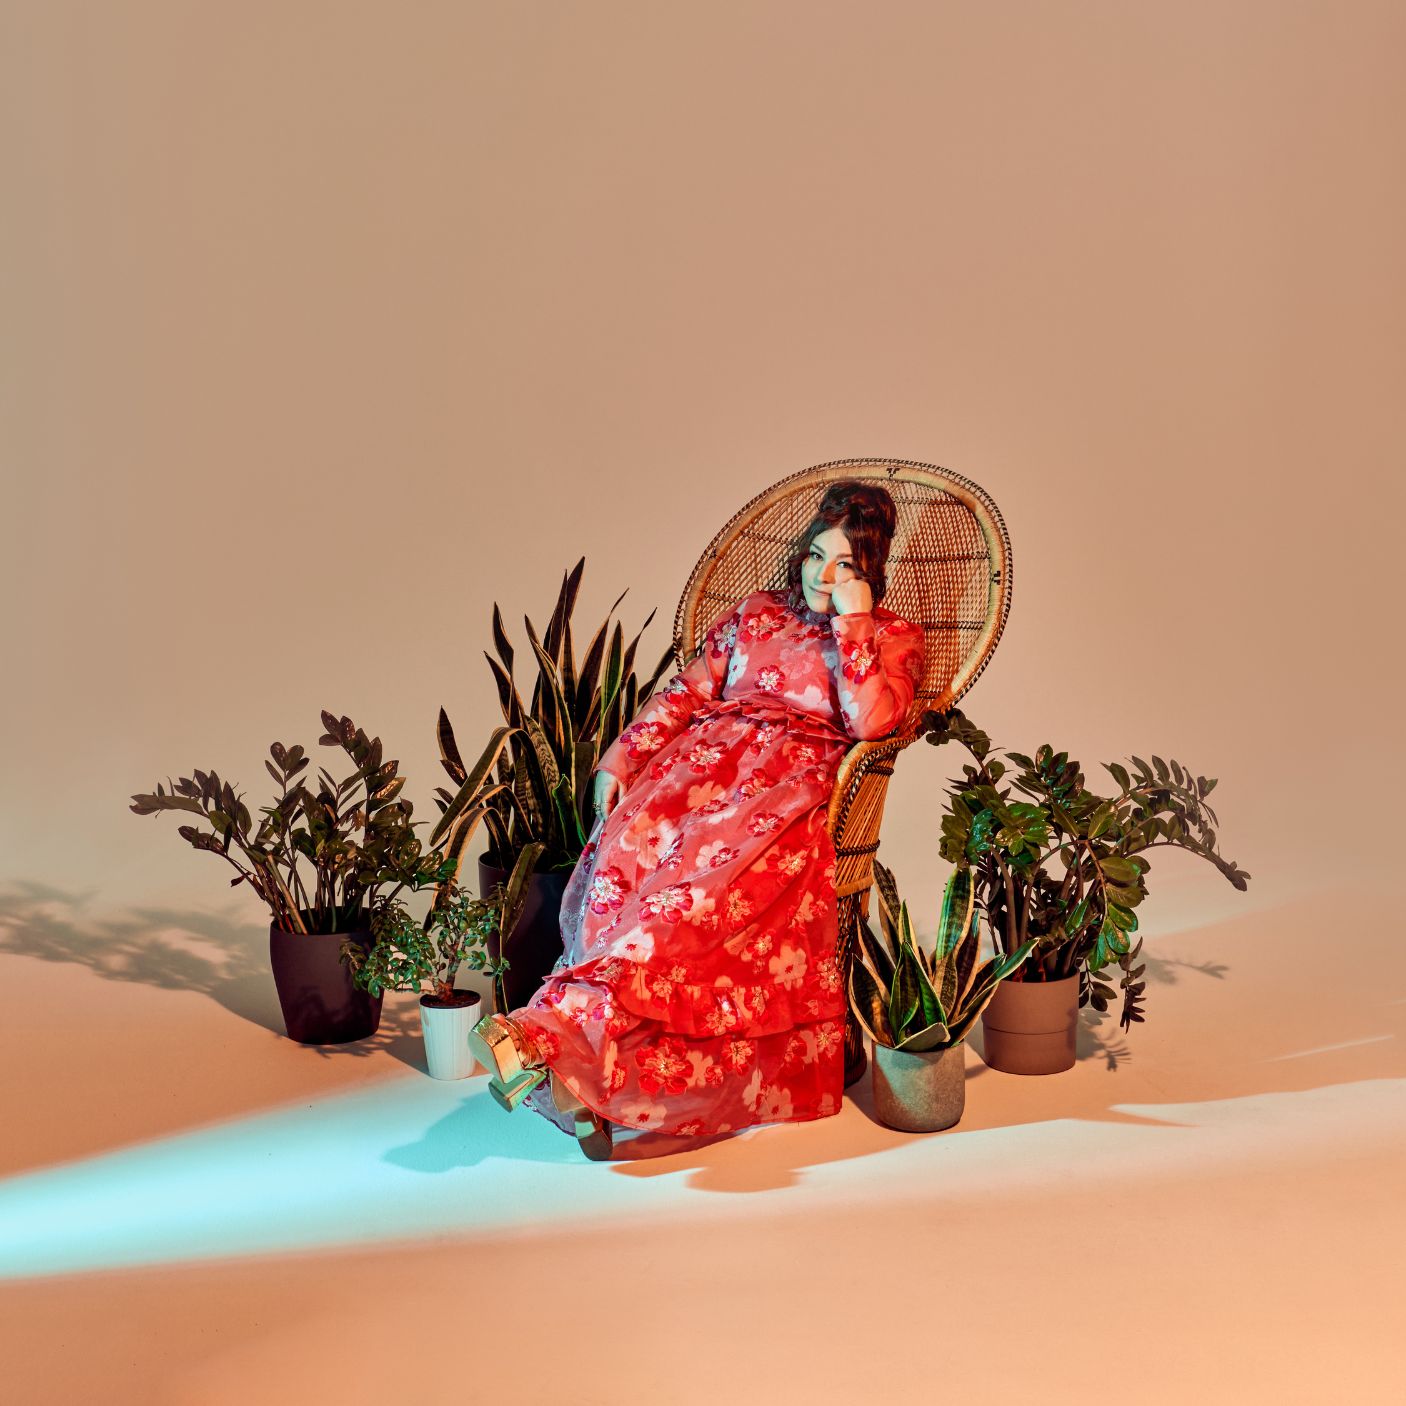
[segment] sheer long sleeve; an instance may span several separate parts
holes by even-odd
[[[692,712],[707,700],[721,698],[741,617],[742,602],[720,615],[707,629],[700,652],[664,686],[651,694],[643,708],[602,755],[596,769],[615,775],[627,790],[640,769],[685,727]]]
[[[833,615],[831,624],[839,646],[840,675],[837,684],[845,727],[857,741],[884,737],[902,724],[913,702],[924,665],[925,637],[921,628],[898,616],[878,621],[870,610]]]

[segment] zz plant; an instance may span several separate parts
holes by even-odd
[[[1004,762],[993,751],[989,736],[956,708],[946,714],[926,713],[921,729],[928,743],[939,747],[955,740],[974,760],[954,783],[942,823],[941,853],[949,862],[974,866],[977,905],[985,912],[997,944],[1008,954],[1034,947],[1017,981],[1049,981],[1080,974],[1080,1003],[1105,1012],[1116,993],[1099,975],[1115,962],[1122,972],[1121,1028],[1144,1020],[1141,950],[1136,909],[1147,896],[1148,851],[1160,846],[1174,846],[1207,859],[1239,890],[1245,891],[1250,876],[1216,851],[1218,819],[1206,800],[1217,780],[1195,775],[1177,760],[1131,758],[1132,770],[1119,763],[1103,763],[1118,789],[1110,796],[1091,790],[1078,762],[1044,744],[1031,756],[1006,750]]]
[[[414,831],[412,803],[398,796],[405,783],[397,761],[384,759],[381,739],[369,737],[348,718],[323,710],[321,745],[340,748],[356,768],[339,782],[323,767],[314,786],[303,775],[311,763],[302,746],[273,743],[265,765],[280,791],[274,804],[261,808],[257,825],[239,793],[216,773],[199,770],[151,793],[133,795],[130,809],[141,816],[169,810],[190,813],[204,823],[180,825],[178,834],[196,849],[219,856],[237,871],[231,886],[247,883],[267,906],[274,923],[285,932],[334,933],[362,928],[380,897],[452,877],[452,869],[441,854],[424,850]]]
[[[850,967],[848,998],[857,1020],[875,1042],[910,1054],[939,1051],[960,1043],[991,999],[1000,981],[1011,975],[1025,960],[1035,943],[1031,939],[1008,954],[1000,953],[980,962],[980,918],[971,866],[963,865],[954,870],[945,886],[935,944],[930,954],[917,945],[906,903],[900,901],[892,873],[875,860],[874,867],[883,941],[874,933],[866,918],[860,925],[858,949]]]

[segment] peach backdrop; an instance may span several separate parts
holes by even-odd
[[[8,1374],[23,1400],[202,1403],[281,1399],[464,1400],[463,1384],[525,1402],[717,1399],[716,1361],[749,1399],[850,1400],[872,1388],[874,1344],[931,1344],[946,1387],[1067,1401],[1130,1379],[1145,1402],[1371,1398],[1398,1381],[1403,970],[1396,896],[1406,213],[1406,7],[1384,0],[745,3],[0,0],[0,736],[6,745],[0,816],[0,1223],[55,1242],[3,1298]],[[426,1080],[412,997],[391,998],[377,1043],[312,1051],[281,1038],[259,904],[128,798],[200,765],[268,800],[267,743],[316,743],[320,708],[349,713],[400,757],[421,816],[434,818],[436,709],[447,706],[469,751],[499,719],[484,652],[495,598],[524,653],[523,611],[544,625],[563,571],[587,556],[577,621],[589,630],[623,589],[630,631],[655,607],[643,667],[664,651],[680,587],[715,528],[758,489],[807,464],[871,454],[937,462],[987,488],[1014,539],[1014,610],[969,710],[1002,744],[1067,747],[1086,764],[1154,751],[1217,777],[1224,850],[1254,876],[1245,895],[1193,858],[1159,850],[1142,919],[1150,971],[1146,1027],[1080,1022],[1078,1067],[1053,1081],[995,1075],[968,1049],[968,1112],[954,1133],[916,1140],[876,1124],[865,1079],[836,1119],[598,1168],[541,1122],[503,1118],[481,1088]],[[959,760],[918,744],[900,759],[881,851],[929,932],[944,871],[934,852],[942,783]],[[531,1317],[552,1350],[526,1353],[488,1301],[536,1306],[558,1284],[591,1284],[575,1318]],[[611,1205],[648,1238],[592,1228]],[[1067,1306],[1013,1320],[1013,1302]]]
[[[1217,777],[1224,850],[1254,875],[1243,897],[1197,860],[1162,852],[1143,919],[1148,935],[1282,904],[1309,890],[1372,882],[1398,844],[1390,815],[1398,709],[1406,111],[1398,76],[1406,13],[1396,4],[587,4],[4,4],[0,9],[3,168],[4,616],[6,779],[0,857],[12,947],[43,923],[68,922],[71,942],[172,943],[221,923],[255,941],[262,910],[176,837],[174,818],[131,816],[128,795],[202,765],[268,800],[262,757],[272,738],[316,747],[320,707],[350,714],[400,757],[421,816],[433,817],[435,710],[446,704],[468,751],[498,719],[484,651],[495,598],[524,652],[523,611],[543,625],[565,568],[587,555],[578,622],[592,627],[621,589],[629,628],[658,607],[640,657],[658,658],[687,569],[712,533],[750,494],[795,468],[856,454],[935,461],[985,486],[1005,513],[1014,543],[1014,607],[1001,648],[968,703],[999,743],[1067,747],[1086,764],[1154,751]],[[949,759],[919,745],[904,756],[890,796],[883,853],[929,926],[941,881],[935,807]]]

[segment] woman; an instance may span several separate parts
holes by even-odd
[[[825,819],[840,761],[856,739],[884,736],[903,723],[923,672],[923,631],[880,605],[897,513],[885,488],[846,480],[829,486],[788,564],[786,589],[754,592],[711,623],[701,652],[648,702],[601,757],[595,779],[596,825],[564,893],[561,923],[565,955],[526,1006],[481,1020],[470,1039],[475,1055],[493,1075],[489,1088],[505,1108],[523,1102],[577,1136],[587,1157],[609,1157],[613,1124],[683,1136],[733,1131],[762,1122],[812,1120],[841,1109],[846,997],[836,956],[835,858]]]

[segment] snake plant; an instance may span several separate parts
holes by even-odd
[[[652,609],[635,637],[626,644],[620,623],[611,620],[623,592],[593,634],[583,660],[576,660],[571,619],[585,563],[584,556],[564,578],[545,635],[540,640],[530,618],[523,616],[537,674],[529,699],[524,699],[513,676],[515,653],[505,631],[497,602],[493,604],[492,631],[498,659],[485,652],[495,682],[505,724],[495,730],[479,763],[471,769],[462,760],[449,716],[441,707],[437,732],[442,763],[458,790],[436,789],[442,814],[430,837],[457,865],[480,819],[489,833],[484,859],[495,867],[512,870],[527,846],[535,843],[534,863],[539,871],[571,871],[579,859],[591,829],[591,779],[599,758],[641,706],[677,655],[673,643],[646,678],[636,676],[634,665],[639,640],[656,613]]]
[[[850,1005],[861,1025],[876,1043],[910,1053],[936,1052],[960,1043],[993,996],[998,984],[1023,963],[1035,942],[1026,942],[1009,955],[1002,953],[980,963],[980,916],[971,866],[956,868],[944,889],[936,942],[930,954],[917,945],[906,902],[900,901],[892,873],[875,860],[875,881],[883,939],[875,934],[867,919],[860,923],[858,947],[850,967],[848,993]]]

